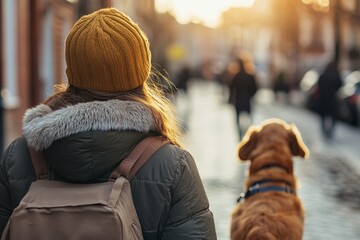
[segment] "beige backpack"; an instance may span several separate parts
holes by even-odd
[[[5,229],[1,240],[44,240],[67,240],[71,239],[82,240],[143,239],[140,223],[134,206],[129,182],[139,169],[154,152],[167,142],[160,136],[151,136],[141,141],[113,172],[108,182],[85,184],[78,184],[49,180],[47,166],[43,155],[37,152],[31,151],[32,160],[38,179],[32,183],[28,192],[21,201],[19,205],[13,212]]]

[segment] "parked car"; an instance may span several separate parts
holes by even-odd
[[[360,71],[355,71],[348,74],[344,79],[344,83],[340,90],[339,88],[338,95],[339,102],[338,115],[337,113],[339,119],[356,126],[360,126]]]
[[[337,94],[338,100],[338,110],[336,114],[338,119],[352,125],[356,126],[360,126],[360,71],[354,71],[348,74],[342,73],[343,85],[339,90]],[[300,88],[304,96],[304,106],[308,109],[317,113],[319,112],[318,98],[319,96],[317,85],[319,74],[316,70],[311,70],[306,72],[300,82]]]
[[[318,99],[319,95],[318,91],[317,84],[319,77],[319,73],[315,70],[308,70],[303,76],[303,77],[300,82],[300,88],[303,95],[304,100],[304,104],[303,104],[306,108],[312,110],[310,111],[318,112]]]

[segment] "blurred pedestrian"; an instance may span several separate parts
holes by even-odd
[[[285,70],[281,70],[277,75],[274,80],[273,90],[275,94],[276,99],[281,101],[281,100],[285,99],[287,101],[288,94],[289,92],[289,88],[286,77],[287,76]]]
[[[319,77],[318,83],[319,105],[319,110],[321,121],[321,128],[324,136],[329,139],[333,137],[335,124],[336,123],[337,103],[336,93],[342,85],[342,81],[336,64],[333,60],[327,66],[324,71]]]
[[[179,128],[174,116],[171,103],[166,98],[153,80],[151,70],[151,54],[147,37],[138,26],[127,16],[114,8],[100,10],[85,16],[76,22],[67,36],[65,49],[68,83],[58,87],[56,93],[37,106],[26,111],[23,123],[23,135],[13,141],[6,151],[0,163],[0,236],[12,212],[26,193],[30,185],[36,178],[29,153],[29,147],[43,152],[49,166],[51,179],[80,183],[106,181],[113,170],[138,142],[150,135],[162,135],[172,143],[165,145],[154,154],[130,182],[134,201],[145,239],[216,239],[213,216],[209,208],[208,200],[193,157],[180,144]]]
[[[176,77],[175,84],[176,88],[180,91],[181,91],[186,94],[187,93],[188,85],[190,79],[192,74],[191,75],[191,70],[189,66],[186,65],[181,68]]]
[[[191,111],[190,96],[188,93],[188,86],[192,76],[192,70],[189,65],[184,65],[178,72],[175,78],[175,85],[177,89],[176,94],[176,99],[175,97],[176,103],[176,108],[178,112],[180,121],[181,121],[181,125],[182,129],[184,132],[188,130],[188,122]]]
[[[231,83],[230,82],[230,87],[229,102],[234,105],[236,112],[236,124],[239,136],[241,138],[243,133],[242,128],[240,122],[240,114],[243,112],[247,113],[248,117],[251,123],[251,101],[258,89],[257,82],[253,73],[250,73],[245,64],[244,60],[240,58],[238,61],[239,67],[239,71],[234,77]]]
[[[221,74],[219,77],[219,81],[222,87],[222,91],[223,101],[226,103],[230,102],[229,101],[229,96],[230,92],[229,91],[231,83],[235,75],[239,72],[239,68],[238,64],[236,60],[232,60],[231,62],[226,65]]]

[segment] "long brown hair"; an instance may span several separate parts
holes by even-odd
[[[65,84],[60,84],[55,86],[55,93],[43,102],[44,104],[48,105],[51,109],[56,110],[68,106],[74,105],[78,103],[94,101],[104,101],[114,99],[133,101],[140,102],[149,107],[152,112],[154,118],[156,130],[161,134],[166,137],[174,144],[182,147],[181,138],[181,133],[178,120],[176,117],[174,106],[169,99],[165,96],[160,84],[161,84],[161,79],[165,80],[165,84],[172,84],[167,78],[156,70],[153,69],[150,78],[140,86],[132,90],[118,93],[107,93],[77,88],[71,85]]]

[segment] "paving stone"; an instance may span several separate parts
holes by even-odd
[[[299,183],[298,195],[302,200],[306,213],[304,240],[329,240],[360,239],[360,211],[359,206],[360,198],[360,181],[359,174],[360,164],[358,159],[360,136],[357,132],[340,125],[336,130],[337,139],[330,142],[323,142],[319,128],[318,117],[306,111],[283,104],[274,102],[270,103],[259,94],[260,101],[255,102],[254,109],[253,122],[258,123],[269,117],[278,117],[297,125],[311,153],[310,158],[304,161],[294,157],[295,172]],[[213,82],[196,82],[189,86],[189,98],[180,98],[176,104],[182,112],[187,111],[185,145],[195,159],[209,199],[211,209],[214,215],[218,239],[223,240],[229,239],[231,213],[236,204],[236,199],[243,190],[243,185],[247,175],[248,163],[241,163],[237,158],[235,150],[239,140],[235,130],[235,115],[230,105],[224,103],[223,90]]]

